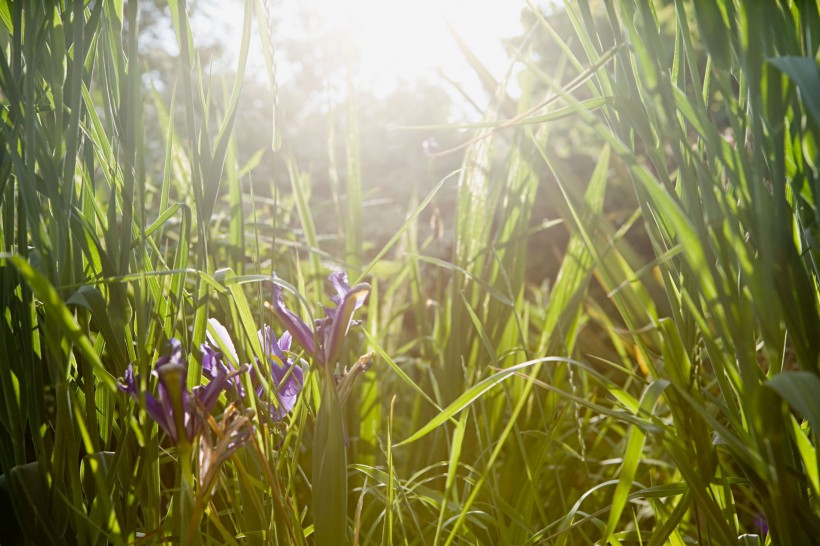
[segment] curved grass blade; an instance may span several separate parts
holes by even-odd
[[[465,391],[448,406],[440,412],[423,427],[406,439],[393,446],[400,447],[415,442],[435,429],[475,402],[493,388],[511,376],[515,375],[520,371],[544,362],[569,362],[571,359],[560,357],[546,357],[528,361],[502,370],[484,379]]]
[[[44,304],[50,317],[58,322],[69,339],[78,347],[84,358],[88,359],[95,371],[96,377],[112,392],[116,392],[116,382],[113,376],[107,371],[93,345],[77,323],[54,287],[42,274],[37,271],[22,257],[3,253],[0,258],[11,262],[32,289],[39,300]],[[64,379],[68,381],[70,370],[66,368]]]

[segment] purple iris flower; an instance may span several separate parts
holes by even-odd
[[[212,318],[208,322],[216,333],[218,340],[209,332],[207,333],[208,341],[201,345],[201,350],[203,354],[202,367],[203,374],[207,377],[212,380],[220,373],[230,373],[238,369],[234,366],[238,361],[237,353],[231,338],[226,328],[217,320]],[[241,382],[241,378],[237,375],[233,375],[231,379],[232,386],[240,398],[244,397],[245,392]],[[225,359],[223,354],[215,347],[224,347],[227,351],[230,358]]]
[[[171,438],[174,444],[179,444],[183,431],[188,442],[192,442],[203,426],[196,407],[200,404],[207,414],[213,409],[221,392],[228,387],[230,381],[245,369],[230,371],[221,362],[221,356],[212,355],[208,357],[220,361],[211,367],[215,370],[208,385],[195,387],[191,393],[186,387],[187,373],[187,363],[179,339],[173,338],[169,341],[167,352],[158,359],[152,372],[158,379],[157,397],[145,392],[146,411]],[[120,390],[131,395],[135,400],[140,400],[139,377],[134,375],[133,364],[129,365],[119,385]]]
[[[291,334],[286,330],[278,340],[270,326],[266,325],[258,334],[266,356],[270,364],[271,373],[275,386],[275,391],[278,402],[277,407],[273,407],[269,404],[265,404],[273,420],[280,420],[293,409],[303,386],[303,371],[301,367],[294,364],[293,360],[286,358],[285,353],[290,351],[291,339]],[[257,398],[262,400],[262,386],[257,388]]]
[[[326,317],[315,320],[315,329],[311,329],[301,318],[285,306],[280,285],[274,284],[273,308],[277,316],[285,327],[309,355],[321,365],[334,367],[344,339],[351,325],[359,323],[352,319],[354,312],[362,306],[370,291],[370,285],[363,283],[350,287],[346,273],[341,270],[330,274],[329,279],[335,291],[330,300],[335,304],[334,308],[325,307]]]
[[[760,536],[764,536],[768,534],[769,530],[767,522],[765,515],[761,512],[756,515],[753,522],[755,527],[759,532]]]
[[[268,411],[265,412],[275,421],[281,419],[293,409],[303,385],[303,370],[284,354],[290,351],[291,335],[286,331],[278,340],[270,326],[266,326],[257,332],[269,365],[273,382],[273,390],[277,398],[277,405],[264,400],[264,388],[253,367],[249,371],[258,403]],[[216,336],[208,332],[209,343],[222,347],[228,351],[234,362],[238,362],[238,355],[226,328],[214,318],[208,320]],[[207,343],[203,345],[203,354],[208,356],[203,358],[203,371],[209,378],[220,368],[220,373],[230,373],[233,368],[230,360],[217,359],[212,356],[220,354]],[[235,376],[236,382],[234,386],[240,398],[245,396],[245,390]]]

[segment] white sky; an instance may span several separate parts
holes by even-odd
[[[351,34],[361,53],[363,81],[371,80],[378,85],[388,85],[398,78],[410,79],[421,76],[434,76],[436,69],[442,69],[452,80],[469,82],[474,74],[447,28],[447,23],[453,26],[476,55],[490,70],[497,79],[503,77],[509,63],[500,43],[501,38],[520,34],[519,16],[525,3],[513,0],[349,0],[345,2],[330,0],[314,0],[328,16],[329,20],[334,21],[351,29]]]
[[[402,80],[413,80],[424,77],[437,82],[436,70],[440,69],[451,79],[463,84],[468,92],[478,98],[482,96],[477,78],[447,28],[448,21],[475,54],[497,79],[502,79],[510,66],[500,39],[521,34],[520,14],[527,4],[522,0],[272,0],[273,9],[281,18],[280,25],[286,29],[288,14],[309,11],[323,14],[323,27],[348,32],[359,51],[360,66],[359,83],[375,90],[388,90]],[[236,28],[228,36],[228,49],[238,48],[238,38],[241,32],[242,2],[234,0],[216,0],[215,4],[206,11],[227,27]],[[258,64],[251,58],[249,69]],[[258,48],[258,41],[254,41],[251,48]]]

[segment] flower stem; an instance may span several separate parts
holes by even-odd
[[[179,462],[177,479],[178,491],[175,502],[175,513],[179,515],[175,522],[181,544],[185,546],[195,546],[201,543],[197,524],[193,521],[195,498],[193,484],[192,461],[192,446],[183,435],[178,447]]]

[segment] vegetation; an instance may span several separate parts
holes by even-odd
[[[0,401],[0,541],[4,544],[718,544],[814,544],[820,531],[817,431],[820,426],[820,289],[818,285],[820,166],[820,13],[812,0],[582,1],[548,13],[533,5],[523,19],[533,26],[515,49],[520,99],[485,80],[498,99],[472,131],[459,168],[435,184],[422,180],[408,192],[404,223],[386,239],[368,239],[368,186],[354,99],[348,100],[342,161],[328,140],[328,190],[317,193],[278,119],[259,153],[238,146],[235,133],[248,50],[262,47],[271,94],[277,85],[269,7],[264,0],[247,1],[236,76],[231,83],[210,79],[198,56],[184,0],[168,1],[179,50],[172,86],[158,91],[140,60],[138,1],[0,2],[0,240]],[[257,166],[272,157],[277,167],[262,176]],[[424,128],[452,137],[455,126]],[[561,246],[553,265],[545,249]]]

